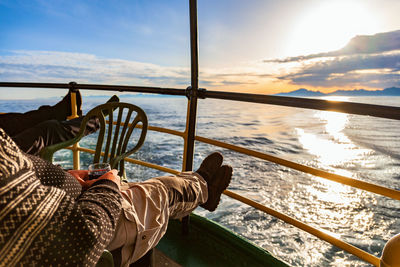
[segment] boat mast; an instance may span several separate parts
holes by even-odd
[[[185,134],[186,134],[183,156],[183,165],[182,167],[184,171],[191,171],[193,168],[194,146],[195,140],[196,120],[197,114],[197,102],[199,90],[198,85],[198,40],[197,17],[197,0],[189,0],[190,18],[190,34],[191,56],[191,86],[187,88],[186,95],[188,98],[187,114]],[[182,231],[185,236],[189,233],[189,216],[185,216],[187,217],[182,218]]]
[[[195,138],[196,123],[197,109],[197,101],[199,92],[198,83],[198,42],[197,19],[197,0],[189,0],[190,12],[190,33],[191,55],[191,86],[187,88],[188,106],[187,113],[186,132],[186,136],[184,152],[183,171],[191,171],[193,167],[194,146]]]

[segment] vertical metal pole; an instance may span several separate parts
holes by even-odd
[[[70,82],[69,85],[69,89],[71,93],[71,114],[68,118],[69,120],[71,119],[78,118],[77,109],[76,92],[77,88],[76,87],[76,82]],[[78,148],[79,148],[79,143],[75,143],[72,147],[73,163],[73,169],[80,169],[80,156]]]
[[[190,15],[191,55],[191,93],[189,97],[188,109],[187,128],[187,132],[188,136],[186,151],[186,157],[185,170],[188,171],[192,170],[193,166],[194,144],[195,131],[197,111],[198,80],[198,51],[197,28],[197,0],[190,0]]]
[[[79,143],[75,143],[72,147],[73,163],[73,169],[78,170],[76,169],[80,169],[80,154],[78,149],[79,147]],[[76,92],[72,91],[71,94],[71,116],[68,117],[69,121],[71,119],[78,118],[77,109]]]
[[[75,119],[73,118],[77,118],[79,117],[77,113],[77,105],[76,96],[76,92],[73,91],[72,90],[70,95],[71,97],[71,115],[67,117],[68,120]]]
[[[79,143],[75,143],[75,145],[74,143],[72,147],[73,161],[73,169],[78,170],[80,169],[80,154],[78,148],[79,150]]]
[[[197,0],[189,0],[190,14],[190,33],[191,55],[191,88],[189,96],[187,119],[186,131],[187,135],[186,144],[184,153],[185,157],[185,162],[184,171],[191,171],[193,167],[194,147],[197,110],[198,80],[198,43],[197,20]],[[182,221],[183,225],[183,233],[187,234],[189,230],[188,227],[189,221],[189,217],[185,217]]]

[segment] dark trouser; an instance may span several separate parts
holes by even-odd
[[[20,148],[23,151],[29,154],[36,155],[45,147],[51,145],[71,139],[79,132],[80,127],[83,117],[81,117],[67,121],[61,121],[57,120],[57,110],[50,107],[48,108],[35,110],[24,113],[9,113],[0,115],[0,126],[14,141]],[[99,123],[97,118],[93,118],[88,121],[86,128],[85,135],[95,132],[99,127]]]
[[[13,136],[22,132],[25,130],[35,126],[40,123],[49,120],[57,119],[57,110],[52,107],[47,108],[39,108],[38,110],[34,110],[24,113],[14,113],[0,114],[0,126],[9,136]]]

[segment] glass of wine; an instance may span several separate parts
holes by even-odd
[[[89,180],[97,179],[98,178],[104,174],[112,170],[110,164],[106,163],[96,163],[94,164],[89,165],[88,172],[89,176]]]

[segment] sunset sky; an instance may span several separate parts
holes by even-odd
[[[200,86],[212,90],[271,94],[304,88],[328,92],[339,89],[366,89],[373,90],[400,85],[400,0],[349,0],[345,1],[325,0],[283,0],[279,1],[265,0],[198,0],[198,7],[200,74]],[[133,1],[47,0],[0,0],[0,81],[55,82],[70,82],[155,86],[185,88],[190,84],[189,23],[188,0]],[[4,89],[0,89],[0,99],[21,97],[22,90],[6,94]],[[36,97],[30,93],[23,93],[23,98]]]

